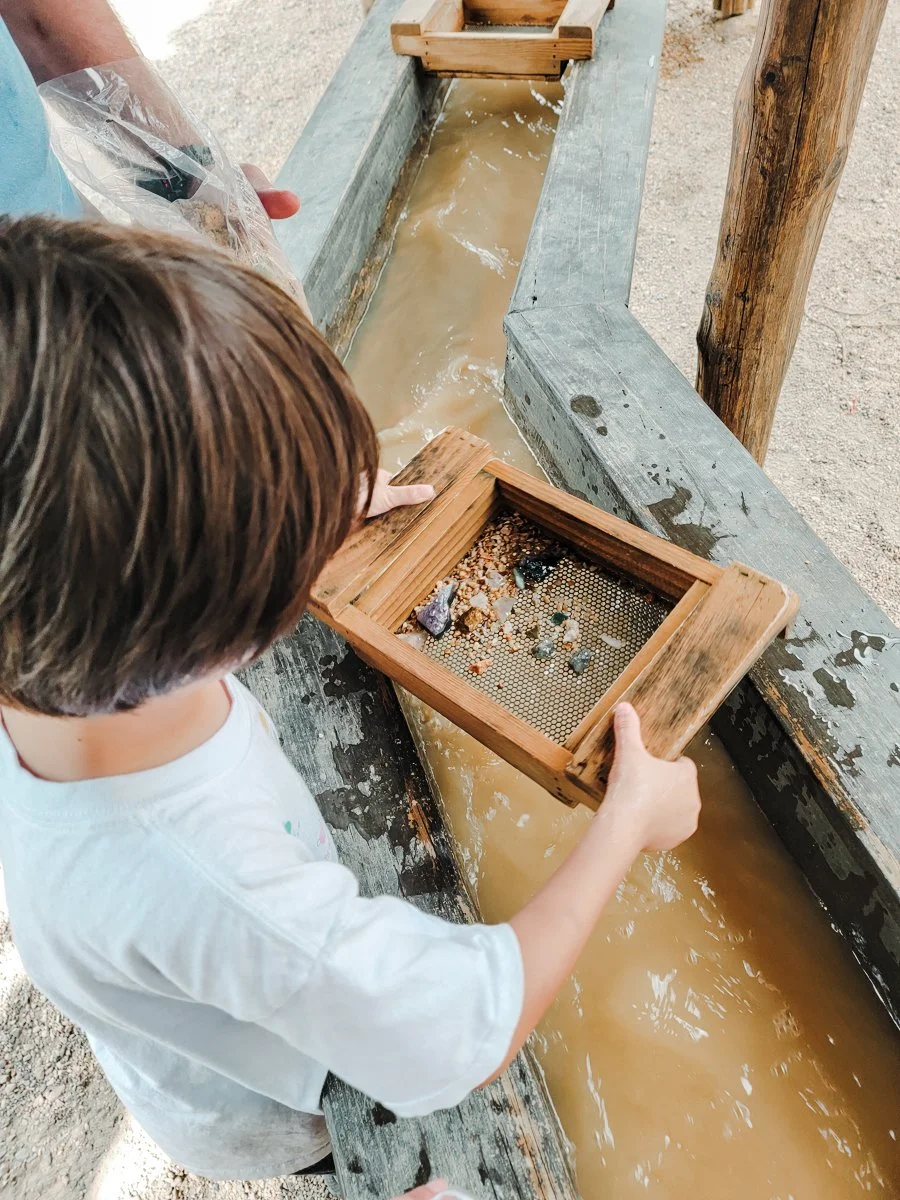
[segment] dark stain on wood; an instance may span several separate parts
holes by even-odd
[[[850,635],[851,647],[836,654],[833,660],[836,666],[843,667],[856,667],[865,665],[871,660],[867,658],[868,652],[880,653],[884,651],[887,645],[887,639],[881,636],[867,634],[857,630],[853,630]]]
[[[423,1140],[420,1150],[418,1167],[412,1185],[413,1188],[421,1187],[428,1182],[432,1177],[432,1172],[431,1163],[426,1143]]]
[[[843,680],[836,677],[823,667],[813,671],[813,677],[819,684],[829,702],[836,707],[852,709],[855,705],[855,698],[848,684]]]
[[[576,414],[590,418],[599,418],[602,412],[602,408],[598,403],[594,397],[587,395],[578,395],[573,398],[570,403],[571,410]]]
[[[723,538],[707,527],[698,523],[676,521],[685,512],[692,498],[692,492],[682,485],[676,485],[673,495],[648,506],[649,510],[666,532],[669,537],[702,557],[709,559],[716,545]]]

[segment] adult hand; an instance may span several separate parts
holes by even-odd
[[[293,217],[299,210],[301,201],[292,191],[276,188],[261,169],[253,164],[242,164],[242,170],[258,196],[269,218],[275,220]]]
[[[381,515],[397,507],[410,506],[424,503],[434,498],[435,492],[433,486],[425,484],[401,486],[391,485],[392,476],[388,470],[379,469],[376,474],[375,486],[365,516],[369,518]],[[367,492],[367,481],[363,480],[360,489],[359,506],[360,512],[365,504]]]

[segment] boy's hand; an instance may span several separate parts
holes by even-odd
[[[651,756],[643,744],[639,715],[630,704],[621,703],[614,713],[616,748],[603,809],[614,808],[619,816],[633,826],[640,850],[671,850],[691,836],[697,828],[701,804],[695,764],[685,756],[672,763]]]
[[[381,515],[395,508],[415,505],[427,502],[434,498],[434,488],[430,485],[391,486],[392,477],[389,471],[380,469],[377,473],[371,500],[364,517],[371,518]],[[359,508],[362,511],[367,495],[367,481],[363,480],[360,487]]]

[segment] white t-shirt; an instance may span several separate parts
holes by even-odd
[[[37,986],[85,1032],[112,1086],[136,1119],[172,1158],[194,1171],[214,1178],[258,1178],[291,1172],[320,1160],[330,1149],[319,1102],[328,1070],[404,1117],[453,1106],[500,1066],[522,1010],[523,976],[519,944],[510,926],[456,926],[394,898],[362,899],[353,873],[337,863],[333,841],[308,789],[283,755],[262,709],[236,680],[228,680],[232,707],[224,726],[204,745],[166,766],[125,776],[73,783],[42,782],[24,768],[0,726],[0,848],[13,933],[26,968]]]

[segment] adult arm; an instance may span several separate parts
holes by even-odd
[[[139,52],[121,22],[106,0],[40,0],[0,0],[0,12],[37,84],[88,67],[133,57]]]
[[[0,0],[0,13],[29,68],[37,84],[89,67],[139,57],[140,53],[116,14],[106,0],[13,0]],[[292,191],[274,188],[260,169],[248,164],[243,169],[271,219],[292,217],[299,209],[299,200]],[[131,86],[146,89],[149,96],[153,94],[155,74],[148,64],[143,83],[134,72],[128,79]],[[185,143],[194,140],[186,131]],[[185,130],[189,130],[189,122],[185,116]]]

